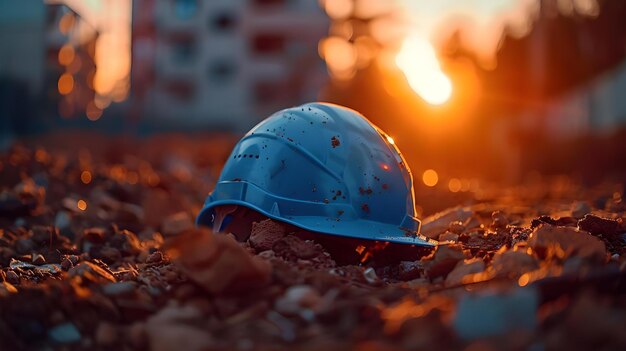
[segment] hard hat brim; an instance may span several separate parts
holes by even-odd
[[[436,241],[419,234],[419,221],[412,219],[417,222],[417,228],[414,230],[403,228],[399,226],[362,219],[352,219],[344,220],[340,218],[334,218],[314,216],[285,216],[268,211],[252,204],[248,201],[233,199],[232,197],[228,199],[214,199],[210,195],[204,207],[197,217],[196,224],[199,225],[212,226],[215,207],[222,205],[237,205],[249,208],[258,212],[270,218],[293,225],[302,229],[318,233],[358,239],[387,242],[410,245],[415,245],[432,247],[438,244]],[[237,182],[243,185],[247,182]]]

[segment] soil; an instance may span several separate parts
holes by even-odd
[[[432,249],[343,240],[308,232],[267,219],[256,219],[235,235],[211,233],[208,228],[196,228],[194,221],[229,152],[229,141],[187,144],[171,139],[146,142],[127,141],[116,147],[90,139],[90,147],[39,141],[11,148],[0,155],[0,349],[250,350],[281,349],[295,350],[498,349],[626,349],[626,208],[622,186],[608,183],[587,188],[563,177],[515,187],[483,186],[466,193],[467,202],[424,218],[422,233],[443,243]]]

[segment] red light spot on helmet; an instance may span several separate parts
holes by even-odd
[[[382,165],[381,163],[381,168],[386,171],[389,171],[390,169],[389,165],[383,163]]]

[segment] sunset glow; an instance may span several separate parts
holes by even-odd
[[[452,82],[444,73],[441,69],[437,56],[433,47],[428,41],[417,35],[412,35],[406,38],[399,52],[396,57],[396,63],[403,72],[411,88],[428,103],[434,105],[441,105],[450,99],[452,92]]]

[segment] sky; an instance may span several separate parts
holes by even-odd
[[[529,17],[537,4],[536,0],[397,0],[406,8],[411,22],[411,28],[412,34],[427,38],[436,44],[455,29],[463,29],[464,34],[463,41],[476,51],[480,57],[487,60],[495,54],[503,30],[506,24],[521,35],[525,33],[530,27]]]

